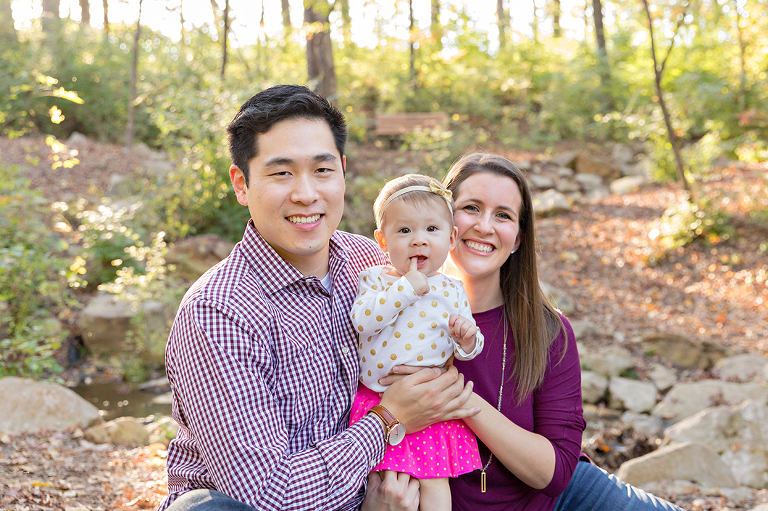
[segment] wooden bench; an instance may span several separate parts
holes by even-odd
[[[375,132],[376,136],[397,136],[422,130],[435,129],[446,129],[448,125],[448,114],[444,113],[381,113],[376,115],[376,119]]]

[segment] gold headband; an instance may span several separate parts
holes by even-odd
[[[442,197],[446,202],[450,212],[452,213],[452,192],[436,182],[430,182],[429,186],[421,185],[408,186],[394,193],[386,200],[381,209],[382,213],[393,200],[404,194],[415,191],[422,191],[436,194]]]

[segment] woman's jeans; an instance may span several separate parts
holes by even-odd
[[[253,508],[222,493],[214,490],[198,489],[185,493],[177,499],[165,511],[255,511]]]
[[[608,472],[588,462],[579,461],[571,480],[564,493],[556,501],[554,511],[644,511],[648,510],[683,511],[679,507],[623,482]]]

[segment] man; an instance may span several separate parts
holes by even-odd
[[[383,509],[383,504],[418,506],[418,483],[392,473],[371,477],[367,497],[364,482],[369,470],[382,459],[387,443],[395,441],[398,422],[413,432],[439,420],[467,417],[478,411],[463,408],[471,391],[453,367],[445,373],[429,368],[395,382],[382,396],[383,407],[348,428],[348,415],[358,380],[357,339],[349,317],[360,270],[386,261],[373,241],[336,230],[343,214],[346,129],[343,115],[324,99],[301,86],[277,86],[255,94],[242,107],[228,128],[232,161],[230,175],[239,204],[248,206],[251,216],[244,235],[229,257],[209,270],[188,291],[181,304],[166,348],[166,368],[173,392],[173,416],[180,425],[179,435],[169,445],[168,466],[169,497],[159,509],[168,511],[219,509],[356,509]]]

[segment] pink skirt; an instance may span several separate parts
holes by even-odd
[[[373,471],[390,470],[406,473],[417,478],[436,478],[455,477],[481,468],[476,436],[462,420],[451,420],[434,424],[418,432],[407,434],[402,442],[395,446],[387,446],[386,453],[381,463],[372,469]],[[381,401],[379,395],[362,384],[359,384],[350,415],[350,424],[353,424],[365,416],[370,409]]]

